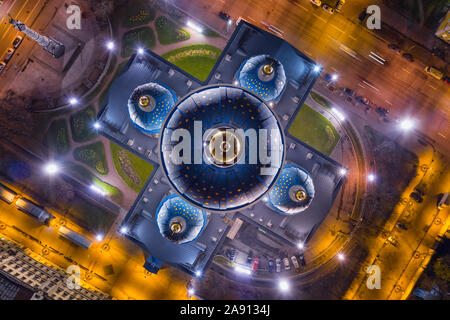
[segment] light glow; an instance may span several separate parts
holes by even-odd
[[[289,283],[285,280],[280,280],[279,285],[280,290],[284,292],[288,291],[290,286],[289,287]]]
[[[104,238],[103,234],[97,234],[95,238],[96,238],[97,241],[102,241]]]
[[[73,97],[69,99],[69,103],[72,105],[75,105],[79,103],[77,102],[79,102],[77,98]]]
[[[331,78],[334,82],[335,81],[338,79],[338,75],[337,74],[333,74]]]
[[[53,162],[49,162],[44,168],[45,173],[49,175],[53,175],[58,173],[60,170],[59,165]]]
[[[107,192],[100,187],[94,184],[93,183],[90,187],[91,190],[96,193],[101,195],[102,196],[106,196]]]
[[[403,119],[400,123],[400,129],[404,131],[409,131],[414,128],[414,121],[410,119],[406,118],[408,119]]]
[[[370,174],[367,176],[367,180],[370,182],[376,181],[375,180],[376,178],[374,174]]]
[[[247,275],[251,275],[251,271],[250,270],[239,265],[236,265],[234,268],[234,270],[238,273],[246,274]]]
[[[345,119],[345,117],[343,113],[335,108],[332,108],[331,111],[342,121],[346,120]]]
[[[199,33],[202,33],[203,32],[203,28],[199,25],[198,25],[190,20],[188,20],[186,25],[190,28]]]
[[[319,72],[321,70],[321,66],[317,65],[315,65],[313,69],[315,73],[316,72]]]
[[[109,50],[113,50],[115,47],[115,45],[113,41],[108,41],[106,45],[107,49]]]

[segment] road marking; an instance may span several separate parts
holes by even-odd
[[[330,25],[339,31],[343,33],[345,33],[345,32],[334,25],[330,24]]]
[[[301,5],[295,2],[292,2],[293,4],[299,7],[308,12],[309,10]]]
[[[255,22],[256,22],[256,20],[248,16],[247,15],[247,19],[251,20]]]
[[[314,16],[326,23],[327,21],[323,18],[317,15],[318,14],[313,14]]]
[[[429,85],[432,89],[436,90],[437,88],[429,84]]]
[[[309,56],[313,57],[312,56],[312,54],[308,51],[304,50],[302,51]]]
[[[349,38],[353,39],[351,40],[356,40],[356,38],[351,35],[349,35]]]
[[[443,136],[441,137],[446,138],[446,136],[439,132],[438,135]]]
[[[408,73],[412,73],[411,72],[404,68],[402,68],[402,70]]]
[[[385,101],[385,102],[392,106],[393,105],[390,101],[386,100]]]

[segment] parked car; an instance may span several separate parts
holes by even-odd
[[[300,267],[300,266],[296,257],[294,255],[293,257],[292,255],[291,260],[296,270],[297,269]]]
[[[273,259],[269,259],[268,262],[268,269],[270,273],[273,273],[275,270],[275,264]]]
[[[9,204],[11,204],[14,200],[17,195],[17,193],[7,187],[2,184],[0,184],[0,199],[1,199]]]
[[[276,259],[276,272],[278,272],[278,274],[281,270],[281,259]]]
[[[450,199],[448,191],[447,193],[443,193],[439,194],[438,199],[437,206],[440,210],[445,208],[449,206],[450,204]]]
[[[407,227],[403,224],[398,222],[397,221],[396,226],[401,229],[406,231],[407,229]]]
[[[411,198],[415,200],[415,201],[419,203],[423,202],[423,198],[416,192],[412,192],[410,195]]]
[[[389,114],[389,110],[385,108],[379,106],[377,107],[376,107],[375,111],[380,115],[385,117]]]
[[[445,82],[443,83],[450,84],[450,77],[448,76],[444,76],[442,80]]]
[[[228,22],[231,18],[230,15],[229,15],[225,12],[224,11],[220,11],[218,15],[219,17]]]
[[[365,105],[369,105],[370,101],[367,97],[359,96],[355,98],[356,100]]]
[[[358,19],[360,22],[364,21],[365,17],[366,19],[367,13],[367,8],[366,8],[362,11],[361,11],[358,17]]]
[[[324,74],[324,79],[328,82],[332,82],[333,80],[331,75],[327,73]]]
[[[402,57],[410,62],[414,62],[414,59],[412,55],[408,53],[404,53],[403,52]]]
[[[310,0],[311,3],[317,6],[321,6],[321,4],[322,4],[320,0]]]
[[[395,247],[398,247],[399,243],[398,241],[395,237],[391,236],[389,236],[386,241],[391,244]]]
[[[322,4],[322,6],[321,6],[323,10],[327,11],[329,14],[333,14],[334,13],[334,9],[330,6],[326,4]]]
[[[19,46],[23,39],[22,36],[16,36],[13,42],[12,43],[13,47],[16,48]]]
[[[338,0],[336,4],[335,9],[337,12],[341,12],[342,8],[345,3],[345,0]]]
[[[250,252],[247,257],[247,264],[251,265],[250,264],[252,263],[253,259],[253,257],[252,252]]]
[[[259,267],[259,262],[260,262],[259,258],[254,258],[252,264],[252,271],[257,271]]]
[[[298,260],[303,267],[304,265],[305,267],[306,263],[303,253],[300,253],[298,256]]]
[[[14,53],[15,50],[12,48],[8,48],[4,56],[3,60],[5,63],[9,61]]]
[[[2,61],[1,63],[0,61],[0,74],[3,72],[6,67],[6,63]]]
[[[349,96],[353,96],[355,95],[355,91],[349,88],[344,88],[343,92],[345,92],[343,93]]]
[[[396,53],[398,54],[400,53],[400,49],[396,44],[390,43],[388,44],[388,48],[392,50]]]
[[[284,263],[285,270],[290,270],[290,265],[289,260],[287,257],[283,259],[283,263]]]
[[[420,184],[414,188],[414,191],[418,193],[419,195],[423,197],[424,195],[425,197],[425,192],[421,189]]]
[[[227,252],[227,256],[228,256],[230,260],[234,262],[236,257],[236,249],[232,249],[228,251]]]
[[[440,80],[444,77],[444,73],[435,67],[431,66],[427,66],[426,68],[425,66],[425,72],[432,76],[433,77],[439,80]]]

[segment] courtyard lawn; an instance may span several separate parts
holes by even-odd
[[[158,37],[159,42],[163,45],[167,45],[187,40],[190,38],[189,32],[184,29],[179,27],[178,25],[167,18],[163,16],[158,16],[155,21],[155,26]]]
[[[184,46],[168,52],[162,55],[162,57],[202,81],[206,80],[210,72],[215,64],[221,53],[219,48],[206,44],[194,44],[192,45]]]
[[[148,179],[154,168],[153,166],[132,153],[131,153],[112,142],[110,142],[110,147],[113,161],[117,172],[124,182],[133,190],[138,193],[139,193],[145,184]]]
[[[70,124],[72,135],[72,139],[76,142],[82,143],[96,138],[98,135],[93,127],[96,117],[96,112],[93,106],[90,106],[76,113],[70,117]]]
[[[315,101],[315,102],[328,109],[331,108],[331,104],[327,99],[320,95],[312,91],[310,93],[311,98]]]
[[[317,150],[328,156],[332,153],[340,138],[340,136],[337,131],[328,119],[305,104],[304,104],[299,111],[289,129],[289,133],[293,136],[306,143]]]
[[[155,48],[156,41],[153,29],[149,27],[144,27],[132,30],[125,33],[122,39],[122,48],[121,55],[124,59],[130,56],[135,52],[137,47],[141,47],[151,49]]]
[[[70,143],[69,138],[67,121],[64,119],[59,119],[53,121],[50,125],[45,137],[43,143],[48,149],[59,154],[63,154],[67,153],[70,149]]]
[[[102,142],[99,141],[94,143],[76,148],[73,152],[74,159],[83,163],[87,165],[98,173],[102,175],[107,175],[108,171],[104,147]]]
[[[122,15],[122,27],[126,28],[130,28],[146,24],[154,20],[155,16],[155,12],[153,8],[151,8],[147,1],[141,0],[132,0],[134,1],[129,1],[129,3],[126,7]]]

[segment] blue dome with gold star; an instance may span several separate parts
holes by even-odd
[[[208,211],[225,212],[241,209],[263,198],[278,179],[284,159],[284,136],[276,116],[261,98],[242,88],[221,84],[201,88],[187,96],[172,109],[167,118],[162,131],[159,148],[162,168],[171,185],[181,198],[197,207]]]
[[[306,210],[314,198],[315,192],[313,181],[309,173],[302,168],[296,165],[286,165],[283,169],[280,176],[275,185],[268,195],[268,205],[277,212],[288,215],[292,215]]]
[[[171,241],[181,244],[193,241],[200,235],[207,222],[207,215],[205,211],[195,208],[183,200],[178,195],[173,194],[163,199],[158,208],[156,214],[156,218],[158,229],[162,236]]]
[[[152,134],[160,133],[159,132],[164,121],[171,108],[176,104],[177,98],[174,92],[170,89],[160,84],[151,82],[137,87],[128,99],[128,107],[129,115],[134,125],[140,130],[145,133]]]
[[[278,61],[268,55],[259,55],[247,59],[240,67],[236,76],[236,80],[239,86],[247,89],[269,102],[275,101],[279,99],[286,85],[286,77],[283,65]]]

